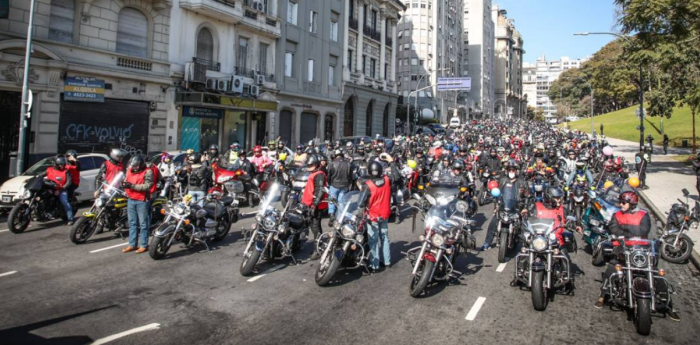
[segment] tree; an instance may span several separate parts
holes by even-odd
[[[534,120],[537,121],[541,122],[545,121],[544,113],[543,109],[539,108],[536,108],[534,114]]]

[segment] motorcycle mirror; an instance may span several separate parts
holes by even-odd
[[[687,197],[690,195],[689,191],[685,188],[683,188],[682,191],[684,196]]]

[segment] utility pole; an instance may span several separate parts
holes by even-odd
[[[27,123],[26,119],[30,117],[29,90],[28,91],[29,77],[30,61],[32,49],[32,44],[33,22],[34,16],[35,0],[31,0],[26,46],[23,77],[22,96],[22,101],[19,128],[19,134],[18,153],[16,171],[17,176],[21,175],[25,163],[24,160],[25,153],[26,131]]]

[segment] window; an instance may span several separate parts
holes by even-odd
[[[348,55],[347,53],[348,58],[347,62],[347,66],[350,71],[354,71],[353,66],[353,57],[354,53],[352,50],[348,50]],[[352,1],[351,2],[352,4]]]
[[[313,59],[309,59],[308,62],[308,76],[307,81],[311,82],[314,81],[314,61]]]
[[[425,60],[419,60],[419,64],[420,66],[424,66]]]
[[[239,37],[238,49],[236,67],[243,68],[247,68],[248,43],[248,39],[244,37]]]
[[[93,160],[93,157],[89,156],[85,156],[87,157],[79,157],[78,160],[81,170],[84,171],[92,170],[97,169]]]
[[[376,78],[376,59],[370,59],[370,75],[372,78]]]
[[[332,41],[337,42],[338,40],[338,22],[332,20],[330,24],[330,37]]]
[[[371,28],[374,30],[378,29],[377,28],[377,11],[373,10],[371,12]]]
[[[285,57],[285,72],[284,72],[286,77],[293,77],[292,73],[293,59],[294,54],[290,52],[286,52]]]
[[[328,83],[329,86],[333,86],[335,85],[334,81],[335,71],[335,66],[329,66],[329,70]]]
[[[309,22],[309,32],[313,33],[317,33],[317,12],[313,11],[310,11]]]
[[[61,42],[72,43],[73,39],[74,22],[75,12],[75,5],[74,0],[55,0],[51,2],[49,30],[49,39]]]
[[[362,58],[362,74],[366,74],[366,55],[363,55]]]
[[[387,63],[385,63],[385,66],[383,78],[384,80],[388,80],[389,78],[388,79],[389,68],[389,64]]]
[[[411,58],[411,65],[415,66],[418,65],[418,59],[414,58]]]
[[[259,48],[259,64],[258,68],[260,73],[265,74],[267,74],[267,54],[269,46],[269,45],[264,43],[260,43]]]
[[[416,75],[411,75],[411,81],[416,81],[418,80],[418,76]]]
[[[349,3],[349,17],[351,18],[355,18],[354,13],[354,0],[350,0]]]
[[[298,4],[295,2],[290,0],[288,3],[287,14],[287,22],[293,24],[293,25],[297,25]]]
[[[145,15],[141,12],[135,9],[126,7],[121,10],[118,17],[117,34],[116,52],[120,53],[144,58],[148,56],[148,21]]]
[[[214,48],[213,37],[209,29],[203,27],[199,32],[197,36],[196,47],[196,58],[212,61],[214,60]]]

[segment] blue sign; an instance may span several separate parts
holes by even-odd
[[[209,108],[205,108],[189,106],[184,106],[182,116],[185,117],[208,118],[209,119],[223,119],[224,109]]]
[[[91,77],[66,77],[64,85],[64,100],[71,101],[93,102],[97,102],[104,103],[105,81]]]

